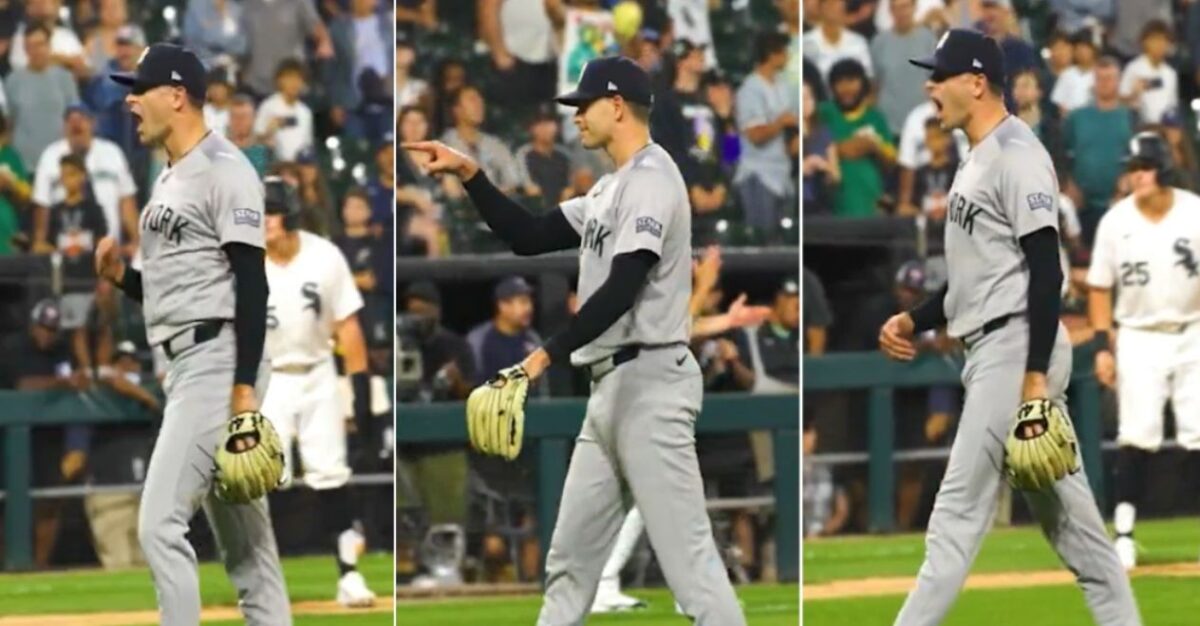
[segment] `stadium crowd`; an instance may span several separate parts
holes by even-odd
[[[161,408],[153,383],[163,366],[147,345],[140,310],[93,276],[92,249],[103,236],[117,236],[128,258],[134,258],[138,240],[138,215],[166,162],[163,153],[140,144],[124,100],[128,90],[108,78],[111,72],[133,70],[149,44],[163,42],[186,46],[200,57],[209,71],[204,117],[211,131],[224,134],[240,147],[262,176],[277,175],[297,186],[303,209],[301,227],[335,240],[348,259],[367,304],[361,316],[375,374],[388,376],[392,365],[393,219],[393,5],[381,0],[166,0],[16,0],[0,5],[0,264],[26,260],[34,270],[17,288],[28,327],[15,328],[5,341],[30,358],[5,361],[3,389],[64,389],[121,396],[157,414]],[[36,486],[141,482],[155,427],[147,425],[41,428],[34,457]],[[105,566],[125,566],[139,559],[132,533],[138,494],[89,494],[84,500],[97,554]],[[36,562],[42,566],[51,563],[63,501],[38,499]]]

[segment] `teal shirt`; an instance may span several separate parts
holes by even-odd
[[[1094,104],[1073,110],[1064,122],[1064,146],[1072,161],[1072,176],[1084,195],[1084,210],[1105,211],[1112,203],[1112,198],[1122,170],[1121,160],[1135,131],[1132,111],[1123,105],[1110,110],[1100,110]]]
[[[6,193],[0,193],[0,255],[13,254],[12,239],[20,230],[17,211]],[[17,151],[10,145],[0,146],[0,169],[6,169],[15,177],[28,184],[29,176]]]
[[[263,145],[257,144],[240,149],[257,172],[260,178],[265,176],[269,167],[273,161],[270,149]]]

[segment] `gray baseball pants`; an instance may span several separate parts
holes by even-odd
[[[547,575],[544,601],[537,624],[541,626],[563,626],[583,624],[593,602],[603,568],[625,516],[625,491],[642,512],[648,536],[669,586],[684,612],[699,626],[744,626],[746,622],[717,550],[705,504],[702,481],[695,449],[694,424],[701,407],[702,381],[699,367],[686,346],[643,351],[593,383],[587,414],[570,463],[546,565]]]
[[[1019,405],[1028,349],[1028,322],[1020,316],[969,346],[962,378],[966,393],[962,417],[927,530],[925,559],[914,587],[894,623],[898,626],[937,625],[943,620],[962,587],[992,521],[1000,488],[1008,488],[1003,475],[1007,434]],[[1135,626],[1142,624],[1131,587],[1108,536],[1081,464],[1081,470],[1058,481],[1050,492],[1023,492],[1045,535],[1065,566],[1074,574],[1097,626]],[[1047,375],[1050,399],[1066,410],[1066,391],[1072,366],[1072,353],[1066,330],[1060,326]]]
[[[211,489],[215,469],[214,452],[223,439],[225,425],[229,416],[236,350],[232,325],[226,323],[217,337],[183,350],[169,364],[164,386],[167,398],[162,424],[147,471],[139,513],[138,537],[154,579],[163,626],[195,626],[200,623],[201,606],[196,553],[186,537],[190,520],[202,505],[216,538],[225,569],[237,591],[240,607],[249,625],[288,626],[293,622],[266,498],[244,505],[230,505],[217,499]],[[269,368],[264,360],[258,375],[258,398],[262,398],[268,382]]]

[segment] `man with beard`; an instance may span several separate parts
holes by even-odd
[[[865,69],[857,61],[848,59],[837,62],[831,69],[829,79],[834,99],[819,105],[818,114],[825,125],[830,129],[837,146],[842,179],[834,199],[834,213],[843,217],[868,217],[876,214],[878,204],[884,193],[883,167],[892,165],[896,159],[896,147],[886,120],[882,113],[868,102],[869,86]]]

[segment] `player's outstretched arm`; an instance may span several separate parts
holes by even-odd
[[[518,255],[529,256],[559,250],[578,248],[580,237],[560,209],[541,215],[534,215],[495,187],[472,158],[436,141],[403,143],[402,147],[408,150],[423,152],[433,158],[423,167],[430,174],[446,173],[459,177],[471,200],[493,232]]]
[[[121,257],[119,247],[113,237],[104,237],[97,244],[95,255],[95,269],[98,276],[110,282],[119,288],[131,299],[140,303],[143,298],[142,282],[140,272],[127,265]]]

